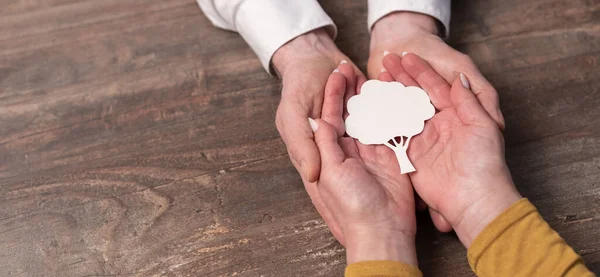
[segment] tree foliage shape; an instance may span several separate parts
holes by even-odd
[[[431,103],[428,95],[423,89],[416,87],[407,87],[397,82],[385,82],[377,80],[369,80],[361,87],[361,93],[350,98],[347,104],[348,116],[345,122],[347,135],[357,139],[363,144],[384,144],[394,151],[398,160],[402,174],[416,171],[407,155],[407,151],[411,138],[423,131],[425,121],[431,118],[435,113],[435,108]]]

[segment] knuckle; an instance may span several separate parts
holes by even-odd
[[[449,87],[445,84],[440,82],[432,85],[432,88],[433,92],[437,94],[437,95],[441,95],[445,94],[448,88]]]

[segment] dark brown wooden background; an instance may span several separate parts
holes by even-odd
[[[265,73],[250,49],[237,34],[213,28],[193,0],[0,0],[0,276],[341,276],[345,265],[344,252],[315,212],[290,161],[273,123],[279,97],[279,82]],[[507,158],[520,191],[532,200],[552,226],[581,254],[592,271],[600,270],[600,0],[508,0],[478,1],[472,0],[453,3],[451,44],[472,57],[499,91],[508,127],[506,131]],[[419,220],[419,257],[426,276],[471,276],[464,249],[454,236],[436,233],[424,216]],[[338,46],[364,69],[368,55],[368,34],[366,26],[366,1],[321,1],[339,27]]]

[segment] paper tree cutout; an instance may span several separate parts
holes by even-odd
[[[369,80],[362,86],[361,93],[350,98],[347,104],[347,108],[349,115],[345,121],[346,131],[348,135],[359,140],[363,144],[369,145],[374,144],[384,144],[394,151],[398,160],[402,174],[416,171],[407,155],[407,150],[412,137],[422,132],[424,125],[424,121],[430,119],[435,113],[435,109],[425,91],[417,87],[407,87],[397,82],[386,82],[375,80]],[[400,137],[400,143],[394,138]]]

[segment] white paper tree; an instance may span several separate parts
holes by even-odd
[[[425,91],[417,87],[407,87],[397,82],[386,82],[375,80],[369,80],[362,86],[361,93],[350,98],[347,104],[348,116],[345,122],[347,135],[357,139],[363,144],[384,144],[394,151],[398,160],[402,174],[416,171],[407,155],[407,150],[412,137],[422,132],[424,125],[424,121],[430,119],[435,113],[435,109]],[[400,143],[394,138],[400,137]]]

